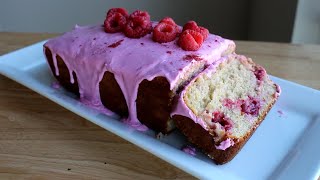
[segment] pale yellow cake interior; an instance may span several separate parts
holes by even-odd
[[[208,126],[212,124],[213,112],[217,111],[222,112],[233,122],[233,128],[228,132],[232,135],[228,136],[235,138],[240,138],[247,134],[254,125],[257,120],[267,111],[268,107],[274,100],[274,96],[276,92],[276,85],[265,75],[260,86],[257,85],[257,79],[253,71],[255,67],[254,63],[249,59],[242,56],[230,56],[228,60],[220,64],[215,73],[202,74],[188,87],[184,97],[184,100],[187,106],[192,110],[195,115],[205,121]],[[249,96],[253,97],[257,97],[261,99],[261,107],[258,116],[254,116],[243,113],[239,108],[230,109],[223,105],[224,100],[227,99],[234,101],[241,99],[247,99]],[[216,140],[223,137],[225,132],[218,128],[214,130],[219,136]]]

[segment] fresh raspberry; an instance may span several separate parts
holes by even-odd
[[[166,17],[162,19],[159,23],[166,23],[172,25],[176,26],[174,25],[176,25],[175,21],[171,18],[170,17]]]
[[[183,31],[188,30],[186,29],[190,29],[198,32],[202,34],[200,35],[202,35],[204,40],[208,37],[209,33],[208,29],[205,28],[197,25],[198,24],[194,21],[190,21],[186,23],[183,27]]]
[[[168,17],[166,17],[162,19],[159,23],[164,23],[169,24],[174,26],[178,34],[179,32],[180,34],[180,28],[179,27],[172,18]]]
[[[119,13],[114,13],[116,14],[112,14],[108,16],[104,22],[104,27],[105,31],[109,33],[113,33],[122,31],[126,24],[126,17],[122,15]]]
[[[208,37],[209,33],[209,30],[203,27],[199,26],[199,31],[202,35],[204,40]]]
[[[126,25],[124,29],[124,33],[127,37],[132,38],[138,38],[142,37],[151,32],[152,28],[152,25],[150,20],[150,16],[147,12],[138,10],[134,12],[129,16],[129,17]]]
[[[176,26],[163,22],[162,22],[158,24],[157,24],[155,28],[153,30],[153,37],[152,37],[155,42],[164,43],[173,41],[177,36]]]
[[[144,11],[137,10],[135,11],[131,14],[130,15],[129,19],[130,18],[135,18],[140,17],[150,21],[150,16],[148,12]]]
[[[128,13],[126,9],[122,8],[114,8],[110,9],[107,13],[107,17],[108,16],[112,14],[118,13],[122,14],[122,15],[127,17],[128,15]]]
[[[203,37],[199,32],[192,30],[188,29],[188,30],[183,31],[178,40],[178,44],[183,50],[190,51],[194,51],[198,50],[201,46],[203,42]]]
[[[198,26],[196,22],[194,21],[188,21],[183,27],[183,31],[190,29],[191,30],[198,31]]]
[[[128,14],[126,10],[122,8],[112,8],[114,9],[110,9],[107,13],[107,16],[104,22],[104,27],[105,31],[109,33],[113,33],[122,31],[125,26],[127,22],[127,20]]]

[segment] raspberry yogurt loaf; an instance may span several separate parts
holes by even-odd
[[[165,18],[159,23],[151,22],[149,16],[146,12],[136,11],[129,16],[123,8],[109,10],[104,26],[98,25],[81,27],[77,26],[71,31],[51,40],[44,44],[44,51],[54,75],[63,87],[79,95],[81,101],[98,108],[104,107],[126,118],[125,122],[135,126],[140,126],[140,122],[150,128],[163,133],[167,133],[172,130],[174,126],[170,117],[172,100],[176,93],[195,75],[203,70],[205,66],[217,60],[222,56],[232,53],[235,48],[235,42],[210,34],[204,42],[201,33],[195,32],[199,42],[196,47],[189,45],[186,49],[198,48],[197,52],[184,50],[176,44],[181,28],[177,26],[171,18]],[[119,24],[125,24],[120,29]],[[169,35],[173,37],[167,39]]]
[[[176,126],[186,135],[190,142],[194,143],[213,159],[216,163],[221,164],[231,160],[253,133],[277,99],[279,87],[269,80],[264,69],[243,56],[236,55],[234,42],[210,33],[206,28],[199,26],[193,21],[189,21],[183,27],[177,26],[173,19],[167,17],[158,22],[152,22],[147,12],[138,10],[130,14],[123,8],[113,8],[108,11],[103,25],[97,25],[80,27],[76,26],[73,30],[55,38],[51,39],[44,44],[44,52],[51,70],[56,78],[63,87],[76,94],[84,104],[108,113],[114,112],[123,117],[123,122],[141,130],[151,129],[166,134],[173,130]]]

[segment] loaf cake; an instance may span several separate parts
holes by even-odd
[[[44,44],[44,52],[50,68],[54,76],[64,88],[76,94],[83,103],[91,107],[101,110],[105,113],[115,113],[123,117],[123,122],[140,130],[150,128],[155,131],[167,134],[177,126],[190,141],[201,149],[219,165],[232,159],[260,124],[278,97],[280,88],[271,81],[262,67],[253,63],[251,59],[235,54],[235,42],[210,33],[206,28],[199,26],[193,21],[189,21],[182,27],[176,25],[172,18],[167,17],[158,22],[152,22],[148,13],[143,11],[136,11],[129,15],[124,8],[113,8],[108,11],[103,25],[77,26],[71,31],[50,40]]]
[[[172,116],[176,125],[189,140],[201,149],[218,164],[222,164],[231,160],[239,151],[260,124],[277,99],[280,93],[280,88],[269,79],[264,68],[256,64],[250,59],[240,55],[232,54],[215,62],[202,72],[189,83],[177,98],[177,102],[173,108]]]
[[[234,52],[235,46],[234,42],[212,34],[209,35],[197,51],[185,51],[177,45],[177,40],[165,43],[154,42],[151,32],[139,38],[133,38],[122,32],[108,33],[104,25],[83,26],[85,27],[76,26],[73,30],[62,35],[62,36],[51,39],[44,44],[44,50],[47,60],[54,75],[63,87],[77,94],[81,101],[91,106],[99,108],[104,107],[116,113],[125,118],[125,122],[135,126],[141,126],[140,122],[153,130],[166,134],[172,130],[174,126],[170,116],[173,98],[182,87],[194,76],[204,69],[206,65],[210,64],[223,56]],[[152,27],[156,26],[159,22],[151,22]],[[176,29],[182,29],[178,25]]]

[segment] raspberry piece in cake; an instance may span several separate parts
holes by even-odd
[[[232,124],[232,120],[231,122],[230,118],[226,117],[224,113],[222,112],[217,111],[213,112],[213,115],[212,122],[217,123],[218,123],[227,131],[231,129],[233,125]]]
[[[201,46],[203,42],[203,37],[199,32],[192,30],[188,30],[190,29],[183,31],[179,38],[178,43],[178,44],[183,50],[190,51],[194,51],[198,50]]]
[[[127,20],[128,14],[126,10],[122,8],[112,8],[114,9],[110,9],[107,13],[107,16],[104,22],[104,27],[105,31],[109,33],[113,33],[122,31],[125,26],[127,22]]]
[[[257,67],[256,67],[254,71],[254,75],[255,75],[257,79],[257,84],[260,86],[261,85],[263,81],[265,76],[266,76],[266,72],[264,68],[259,66]]]
[[[164,43],[173,41],[177,36],[176,26],[174,25],[163,22],[162,22],[157,25],[156,26],[153,30],[153,37],[152,37],[155,42]]]
[[[225,98],[227,99],[224,99],[222,105],[223,103],[223,106],[227,107],[229,109],[233,109],[235,107],[236,103],[230,99],[229,98]]]
[[[150,16],[147,12],[138,10],[134,12],[129,16],[129,17],[126,25],[124,29],[124,33],[127,37],[132,38],[140,38],[151,32],[152,28],[152,25],[150,20]]]
[[[262,68],[256,68],[256,71],[255,69],[254,73],[256,77],[259,81],[263,80],[263,78],[265,75],[266,74],[264,69]]]
[[[261,108],[261,104],[259,99],[251,97],[248,98],[248,99],[244,101],[244,102],[241,106],[241,110],[242,112],[247,114],[250,115],[254,116],[258,116],[260,108]]]

